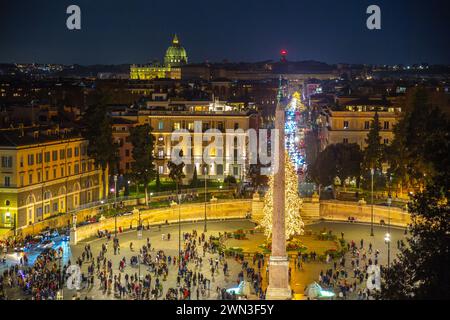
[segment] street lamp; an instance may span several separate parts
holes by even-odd
[[[115,186],[114,193],[114,210],[116,210],[114,214],[115,224],[115,238],[117,238],[117,211],[116,207],[117,197],[117,182],[118,178],[117,175],[114,175],[114,182]]]
[[[384,238],[386,245],[387,243],[388,255],[387,257],[388,261],[388,269],[390,265],[390,248],[391,236],[389,232],[387,233],[386,233]]]
[[[205,183],[204,188],[205,186],[204,195],[204,203],[205,201],[204,208],[204,231],[206,234],[207,230],[207,166],[205,163],[204,170],[204,177]]]
[[[371,168],[371,234],[369,235],[374,236],[373,226],[374,222],[374,201],[373,197],[374,187],[374,168]]]
[[[118,176],[116,175],[114,175],[114,186],[115,184],[114,189],[114,206],[116,205],[117,197],[117,184]]]
[[[179,229],[178,246],[178,262],[179,270],[181,270],[181,207],[180,209],[181,203],[181,194],[178,194],[178,225]]]

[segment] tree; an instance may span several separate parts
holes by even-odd
[[[358,144],[353,143],[349,144],[340,143],[335,145],[335,155],[336,175],[340,180],[342,185],[344,185],[346,179],[351,178],[356,178],[358,182],[361,175],[361,164],[363,159],[363,155]]]
[[[161,189],[161,184],[159,171],[157,171],[156,174],[156,180],[155,184],[156,190],[158,193]]]
[[[338,144],[333,144],[326,147],[318,156],[309,173],[312,179],[317,183],[324,186],[333,185],[335,177],[339,177],[342,186],[347,178],[356,178],[358,181],[361,174],[361,164],[363,157],[361,150],[357,144],[348,144],[340,143]]]
[[[132,153],[133,162],[131,164],[132,173],[136,182],[144,184],[145,202],[148,206],[148,184],[155,179],[156,174],[155,169],[153,153],[154,145],[154,138],[152,134],[152,128],[147,124],[130,128],[130,140],[133,146]]]
[[[107,112],[107,108],[102,97],[99,96],[96,103],[92,105],[88,108],[83,116],[82,121],[83,127],[82,132],[82,136],[89,141],[87,152],[89,156],[95,160],[95,165],[100,167],[102,170],[103,196],[101,197],[106,198],[106,190],[108,187],[106,184],[107,169],[112,170],[117,162],[117,155],[118,145],[113,141],[112,132],[112,123],[111,118]]]
[[[382,290],[379,297],[383,299],[450,299],[450,276],[448,270],[449,261],[450,227],[450,209],[449,205],[450,187],[450,136],[448,132],[450,121],[440,110],[425,103],[421,110],[411,111],[419,113],[408,116],[415,121],[421,121],[415,133],[410,122],[404,146],[421,164],[423,168],[428,168],[429,175],[424,180],[424,189],[415,194],[408,206],[412,222],[409,228],[411,235],[407,240],[408,245],[403,248],[395,261],[383,274]]]
[[[197,167],[195,166],[194,165],[194,170],[193,175],[190,186],[194,188],[198,187],[199,183],[197,171]]]
[[[370,169],[380,170],[382,169],[383,151],[383,146],[381,143],[381,138],[380,133],[381,129],[381,125],[379,121],[379,117],[378,112],[375,112],[374,118],[371,123],[369,132],[365,141],[367,145],[364,151],[364,157],[363,166],[366,171],[370,171]]]
[[[224,179],[224,184],[225,182],[228,186],[228,187],[233,184],[233,185],[237,183],[237,181],[235,177],[231,175],[227,175]]]
[[[426,90],[422,88],[418,88],[411,93],[411,97],[406,104],[402,117],[393,129],[394,133],[394,138],[390,146],[386,147],[386,156],[390,166],[389,173],[394,177],[394,182],[400,186],[402,192],[403,187],[408,188],[421,185],[424,179],[424,175],[431,174],[430,169],[425,161],[419,157],[421,153],[420,149],[423,144],[423,139],[426,138],[427,132],[425,127],[429,116],[431,106],[428,100],[428,94]]]
[[[309,175],[310,175],[313,181],[320,185],[324,186],[328,186],[333,184],[336,176],[335,158],[335,145],[329,145],[321,152],[319,154],[316,160],[312,166],[309,171]]]
[[[169,178],[173,180],[175,182],[176,186],[176,192],[178,197],[179,190],[179,187],[182,181],[182,180],[185,176],[183,172],[183,169],[185,165],[184,162],[177,164],[169,160],[168,164],[169,174]]]
[[[304,224],[301,217],[300,212],[302,205],[302,201],[299,195],[298,188],[298,181],[295,169],[287,153],[286,152],[285,161],[285,179],[286,183],[285,192],[285,225],[286,239],[290,239],[293,235],[301,235],[304,231]],[[260,225],[265,229],[263,230],[268,239],[272,233],[273,198],[274,176],[270,176],[269,181],[269,188],[264,197],[264,205],[263,209],[264,215]]]

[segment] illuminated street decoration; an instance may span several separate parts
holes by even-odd
[[[285,181],[286,185],[285,192],[285,223],[286,227],[285,229],[286,239],[288,239],[295,235],[299,235],[303,234],[304,226],[300,213],[302,206],[302,200],[299,195],[298,190],[298,184],[297,175],[291,160],[287,154],[285,160]],[[264,197],[264,206],[263,210],[264,216],[261,222],[261,225],[264,229],[265,235],[269,238],[272,232],[273,193],[274,185],[274,176],[269,176],[269,188]]]
[[[286,109],[286,126],[285,130],[286,134],[285,146],[290,158],[294,165],[296,171],[305,172],[305,160],[303,146],[304,148],[304,133],[303,129],[299,128],[298,124],[301,116],[300,112],[304,111],[305,107],[301,100],[301,94],[296,91],[293,95]]]

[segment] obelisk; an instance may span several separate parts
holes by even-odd
[[[275,128],[278,132],[278,155],[273,158],[278,161],[277,170],[274,175],[273,202],[272,225],[272,250],[269,262],[269,283],[266,294],[266,299],[271,300],[286,300],[292,298],[291,289],[289,283],[289,261],[286,252],[285,219],[285,127],[285,110],[281,102],[282,95],[281,90],[281,78],[280,85],[278,102],[275,114]]]

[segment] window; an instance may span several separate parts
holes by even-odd
[[[384,144],[387,145],[389,144],[389,139],[385,138],[387,139],[384,139]]]
[[[234,130],[240,129],[239,128],[239,123],[234,123]]]
[[[65,159],[65,151],[66,150],[62,149],[60,151],[60,157],[61,161],[63,159]]]
[[[347,144],[348,142],[348,138],[344,138],[343,141],[344,144]]]
[[[45,172],[45,180],[48,181],[49,179],[49,172],[47,169]]]
[[[384,124],[383,129],[385,130],[389,130],[390,125],[389,121],[384,121]]]
[[[180,130],[181,129],[181,125],[180,122],[174,122],[173,127],[174,130]]]
[[[32,184],[33,182],[33,178],[32,180],[33,176],[31,172],[29,175],[29,180],[28,178],[29,184]]]
[[[158,152],[158,158],[164,158],[164,150],[163,149],[159,149]]]
[[[67,158],[71,158],[72,156],[72,148],[68,148],[67,151]]]
[[[22,155],[20,158],[20,167],[23,168],[24,164],[24,160]]]
[[[86,163],[84,162],[82,162],[82,172],[86,172]]]
[[[125,166],[127,170],[130,169],[130,164],[128,161]]]
[[[75,156],[78,157],[79,155],[79,147],[75,147],[74,150]]]
[[[71,167],[69,164],[68,169],[68,174],[70,177],[71,173]]]
[[[348,121],[344,121],[343,126],[344,129],[348,129],[349,125],[349,122]]]
[[[61,177],[64,177],[64,167],[60,167]]]
[[[33,165],[34,163],[34,154],[29,154],[28,157],[28,165]]]
[[[57,177],[57,172],[56,168],[53,168],[53,179],[56,179]]]
[[[2,156],[1,159],[1,164],[3,168],[12,168],[12,156]]]
[[[57,161],[58,159],[58,152],[56,151],[52,151],[52,161]]]
[[[39,184],[40,181],[41,183],[41,172],[39,171],[37,172],[38,176],[38,180],[37,178]]]
[[[74,173],[77,174],[79,173],[79,165],[77,162],[74,166]]]
[[[164,166],[159,166],[158,169],[159,174],[164,174]]]
[[[217,128],[218,130],[223,132],[224,130],[224,123],[222,122],[218,122],[217,124]]]
[[[4,185],[5,187],[9,187],[10,185],[10,178],[9,176],[5,176],[4,179]]]
[[[21,173],[20,178],[20,187],[24,186],[24,177]]]
[[[164,121],[160,120],[158,123],[158,130],[163,130],[164,128]]]
[[[223,165],[221,164],[217,164],[216,170],[216,174],[219,175],[223,175]]]
[[[46,163],[50,162],[50,152],[45,152],[45,161]]]
[[[37,155],[36,153],[36,162],[37,164],[41,164],[42,162],[42,153],[38,153]]]
[[[367,130],[371,129],[370,128],[370,122],[369,121],[365,121],[364,125],[364,129]]]
[[[125,151],[125,156],[128,157],[130,156],[130,151],[131,150],[127,149]]]
[[[58,203],[56,202],[54,203],[53,204],[53,212],[58,212]]]

